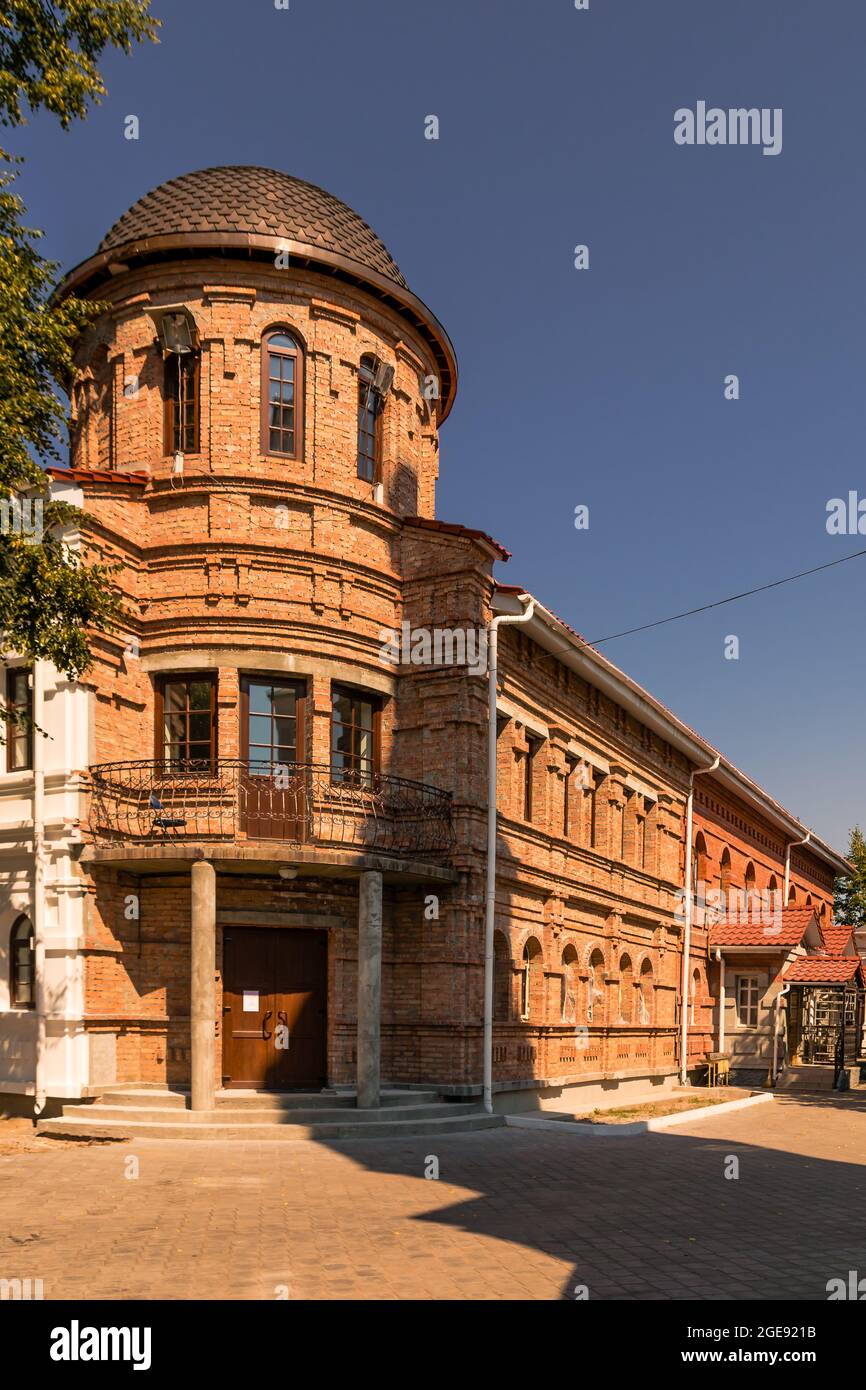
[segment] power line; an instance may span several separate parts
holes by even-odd
[[[654,622],[629,629],[589,642],[588,645],[595,646],[629,635],[648,630],[731,603],[758,593],[774,588],[866,555],[866,548],[835,560],[795,574],[702,606],[673,615]]]

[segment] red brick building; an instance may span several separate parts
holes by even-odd
[[[96,640],[94,669],[73,688],[46,669],[32,680],[57,736],[40,772],[49,804],[39,837],[22,834],[3,862],[9,901],[0,924],[1,1025],[14,1040],[4,1087],[75,1098],[134,1081],[193,1087],[193,1106],[209,1109],[215,1089],[359,1086],[363,1104],[376,1105],[379,1082],[432,1087],[453,1098],[478,1098],[482,1075],[487,734],[486,628],[492,617],[522,612],[521,590],[493,578],[508,552],[485,534],[435,518],[440,433],[457,391],[456,356],[443,326],[409,288],[384,245],[358,215],[324,191],[272,170],[225,167],[182,176],[148,194],[112,227],[93,256],[67,276],[65,288],[109,303],[78,346],[71,470],[56,479],[87,511],[83,544],[118,567],[129,630]],[[717,978],[702,907],[684,914],[687,806],[692,782],[695,879],[758,889],[783,887],[789,853],[789,898],[830,924],[833,879],[845,861],[808,831],[742,774],[713,749],[539,603],[528,623],[501,628],[497,700],[498,866],[495,932],[493,1079],[497,1107],[586,1106],[614,1088],[633,1095],[672,1084],[713,1048]],[[25,757],[0,780],[0,819],[23,824],[34,774]],[[31,864],[41,836],[46,906],[34,932]],[[26,688],[13,658],[7,698]],[[21,988],[33,949],[34,989]]]

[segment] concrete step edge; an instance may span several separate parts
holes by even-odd
[[[366,1125],[335,1123],[295,1125],[227,1125],[221,1124],[190,1126],[170,1122],[118,1121],[89,1123],[63,1119],[39,1121],[36,1131],[46,1137],[92,1139],[131,1140],[148,1138],[169,1140],[223,1140],[348,1139],[409,1137],[477,1130],[504,1126],[503,1117],[481,1113],[434,1119],[385,1119]]]
[[[282,1126],[296,1124],[351,1124],[366,1125],[384,1120],[448,1119],[481,1113],[479,1107],[439,1104],[384,1107],[380,1109],[329,1109],[285,1110],[220,1107],[214,1110],[194,1112],[173,1107],[97,1106],[63,1106],[62,1117],[66,1120],[94,1124],[103,1122],[116,1123],[127,1121],[131,1123],[173,1123],[192,1126],[204,1124],[233,1124],[246,1126],[270,1124]]]

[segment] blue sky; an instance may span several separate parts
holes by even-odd
[[[846,0],[592,0],[584,13],[569,0],[294,0],[284,12],[268,0],[154,0],[164,24],[160,44],[104,63],[110,97],[85,123],[66,135],[46,117],[3,140],[28,160],[19,187],[50,254],[68,267],[88,255],[111,223],[149,187],[187,170],[222,163],[268,164],[321,184],[359,210],[386,242],[413,288],[445,322],[462,368],[457,405],[443,430],[439,516],[486,529],[514,552],[499,577],[526,586],[591,640],[853,553],[865,537],[826,534],[827,500],[866,490],[866,360],[863,275],[866,4]],[[866,821],[863,626],[866,557],[744,602],[603,646],[603,650],[825,837],[844,849],[850,824]],[[783,108],[783,151],[775,158],[754,147],[682,147],[673,143],[674,110],[703,100],[715,107]],[[573,247],[590,247],[590,270],[574,270]],[[139,142],[122,138],[127,114],[140,117]],[[740,400],[724,400],[724,377],[740,376]],[[591,508],[588,531],[573,528],[577,504]],[[428,114],[440,119],[439,142],[423,139]],[[727,635],[740,638],[739,661],[723,658]]]

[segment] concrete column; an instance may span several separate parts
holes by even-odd
[[[361,873],[359,885],[358,955],[357,1057],[357,1104],[359,1108],[379,1107],[380,1102],[380,1078],[381,1044],[380,1035],[382,935],[382,874],[373,871]]]
[[[195,861],[191,870],[191,1001],[190,1008],[191,1030],[191,1108],[196,1111],[214,1109],[215,1043],[216,1008],[215,987],[216,945],[216,878],[214,866],[208,861]]]

